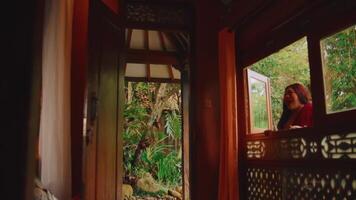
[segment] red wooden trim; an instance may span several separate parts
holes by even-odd
[[[83,142],[85,142],[83,136],[83,129],[87,128],[83,126],[83,119],[85,114],[84,109],[85,109],[86,93],[88,65],[88,44],[89,40],[88,35],[88,29],[89,1],[74,1],[72,33],[72,39],[71,66],[76,66],[71,68],[71,83],[77,83],[75,84],[71,84],[70,99],[71,115],[70,119],[71,133],[71,165],[72,183],[71,181],[72,189],[72,196],[81,195],[84,177],[83,176],[84,163],[83,154],[84,156],[83,147]]]
[[[101,1],[93,0],[89,0],[89,12],[91,12],[91,10],[94,10],[99,13],[98,14],[102,16],[102,18],[106,20],[112,24],[114,28],[121,29],[123,26],[124,28],[125,23],[124,19],[121,17],[120,17]]]

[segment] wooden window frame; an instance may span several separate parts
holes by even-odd
[[[246,69],[246,78],[248,90],[248,102],[249,100],[248,107],[248,119],[249,117],[248,123],[249,125],[248,134],[256,134],[261,133],[267,129],[260,128],[256,128],[252,125],[254,125],[254,119],[252,111],[251,92],[251,83],[250,83],[252,78],[264,83],[266,95],[266,109],[268,121],[268,125],[267,130],[271,130],[273,128],[272,121],[271,101],[270,82],[269,78],[262,75],[250,69]]]
[[[349,15],[346,15],[339,18],[335,18],[331,24],[324,26],[318,29],[313,30],[312,34],[308,38],[309,51],[314,52],[310,56],[314,70],[313,69],[313,74],[316,80],[312,84],[316,85],[312,88],[312,93],[319,93],[319,95],[314,97],[319,104],[318,104],[316,112],[316,116],[314,118],[316,122],[318,127],[322,127],[327,130],[334,130],[341,129],[346,131],[355,129],[354,120],[356,113],[356,108],[348,110],[335,112],[331,113],[327,113],[326,108],[326,103],[324,83],[324,77],[322,59],[320,42],[323,39],[333,35],[351,26],[356,25],[356,18]],[[342,21],[343,23],[338,24],[337,21]]]

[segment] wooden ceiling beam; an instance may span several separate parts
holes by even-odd
[[[181,53],[185,53],[185,49],[184,45],[180,42],[176,35],[176,33],[166,32],[164,32],[164,33],[169,41],[176,47],[177,51]]]
[[[165,51],[167,51],[167,49],[166,45],[164,41],[164,37],[162,32],[160,31],[158,31],[160,42],[162,46],[162,49]]]
[[[148,30],[144,30],[144,46],[146,50],[149,50],[149,34]]]
[[[135,29],[154,30],[160,31],[175,32],[187,32],[191,30],[191,28],[187,26],[182,25],[166,24],[154,23],[140,22],[136,22],[126,21],[125,24],[125,28]]]
[[[350,16],[355,16],[353,11],[356,7],[356,1],[345,1],[344,3],[326,2],[320,5],[314,4],[318,2],[316,0],[315,2],[296,13],[290,18],[283,23],[273,27],[268,31],[264,32],[263,37],[260,33],[258,38],[254,37],[248,38],[247,33],[239,34],[235,42],[239,44],[239,53],[240,66],[244,67],[248,66],[261,59],[281,49],[311,32],[319,32],[322,27],[328,27],[332,24],[339,23],[332,20],[337,16],[345,15],[345,13],[350,13]],[[253,35],[252,30],[249,34]],[[317,9],[313,7],[317,5]],[[334,15],[330,15],[331,12]],[[346,18],[350,20],[350,17]]]
[[[238,28],[239,35],[240,39],[244,43],[240,43],[240,49],[245,49],[250,47],[256,45],[261,42],[264,42],[266,36],[275,30],[292,20],[302,15],[310,10],[315,10],[327,1],[323,0],[307,1],[309,0],[296,0],[292,3],[288,1],[282,0],[278,0],[279,3],[276,3],[272,6],[270,6],[261,12],[257,15],[251,18],[249,21]],[[265,20],[268,18],[270,20]]]
[[[142,63],[147,64],[145,63],[156,64],[167,64],[169,65],[178,64],[178,61],[176,53],[168,52],[156,51],[136,50],[131,49],[126,51],[126,63]]]
[[[134,82],[150,82],[167,83],[180,83],[181,80],[179,79],[175,79],[171,80],[173,79],[159,78],[152,78],[149,80],[145,77],[125,77],[126,82],[127,81]]]
[[[148,63],[146,63],[146,74],[147,80],[150,80],[151,78],[151,73],[150,64]]]
[[[266,3],[272,4],[271,0],[265,1],[267,0],[256,0],[252,1],[246,0],[242,0],[244,1],[236,1],[232,3],[229,7],[230,11],[226,14],[224,9],[224,13],[220,14],[223,16],[223,21],[222,26],[224,27],[226,26],[232,28],[230,29],[235,29],[239,27],[239,25],[243,23],[248,20],[248,18],[255,15],[262,10],[267,5]]]

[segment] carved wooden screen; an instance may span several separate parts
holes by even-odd
[[[319,17],[311,23],[308,30],[303,30],[303,35],[299,35],[295,40],[303,36],[307,37],[310,64],[314,119],[313,127],[292,130],[254,134],[248,134],[248,91],[246,83],[245,67],[243,60],[238,63],[237,75],[238,81],[238,91],[243,91],[238,98],[239,112],[239,159],[240,199],[255,200],[267,200],[271,199],[282,200],[332,200],[356,200],[356,109],[335,113],[327,113],[326,111],[324,83],[320,41],[329,36],[356,24],[356,15],[345,12],[343,16],[337,18],[329,16],[324,23]],[[355,67],[351,69],[356,70],[356,56],[352,57]],[[356,89],[351,92],[355,96]],[[343,73],[354,73],[349,71]],[[342,13],[340,8],[338,12]]]
[[[131,27],[145,29],[156,29],[167,30],[171,29],[178,30],[186,30],[192,27],[191,13],[191,9],[190,4],[185,2],[173,1],[137,0],[126,0],[125,3],[125,7],[126,27],[131,28]]]

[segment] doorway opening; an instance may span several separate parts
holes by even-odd
[[[125,78],[125,98],[122,143],[119,152],[122,152],[122,199],[150,199],[171,200],[182,199],[189,200],[189,97],[189,66],[190,38],[188,32],[168,32],[156,30],[132,29],[125,29],[126,54],[124,70]]]
[[[125,94],[126,92],[124,115],[123,152],[124,173],[123,182],[123,193],[124,199],[170,199],[182,199],[183,194],[183,189],[182,185],[183,181],[182,150],[182,112],[181,85],[176,83],[131,82],[127,81],[125,85]]]

